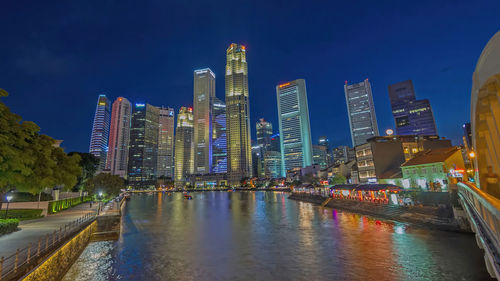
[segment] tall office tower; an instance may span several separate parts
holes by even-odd
[[[173,108],[165,107],[161,107],[159,111],[159,121],[158,144],[157,171],[157,177],[164,177],[173,179],[174,175],[174,125],[175,113]]]
[[[232,43],[226,51],[226,72],[225,76],[226,108],[228,167],[227,166],[229,184],[238,184],[244,177],[252,177],[252,162],[250,118],[248,80],[248,75],[245,46]]]
[[[212,165],[212,173],[227,173],[227,150],[226,127],[226,106],[224,102],[215,97],[212,106],[213,106],[212,113],[213,117],[212,126],[213,131],[212,138],[213,138],[212,143],[212,158],[213,156]]]
[[[175,139],[175,176],[174,178],[176,186],[182,186],[187,180],[187,176],[188,176],[194,173],[194,125],[192,108],[185,107],[181,107],[177,119],[177,125]]]
[[[282,176],[286,176],[286,171],[296,168],[300,168],[309,166],[313,164],[312,157],[312,145],[306,87],[305,80],[298,79],[276,86],[279,125],[281,145],[282,171]]]
[[[128,170],[128,176],[129,184],[133,187],[154,187],[156,182],[158,146],[159,118],[160,108],[151,105],[142,103],[136,103],[133,110],[131,124],[129,149]]]
[[[251,141],[253,142],[252,149],[252,174],[254,177],[261,178],[265,176],[264,171],[264,166],[263,168],[264,162],[264,157],[263,159],[264,153],[264,148],[259,145],[257,145],[255,141]]]
[[[391,105],[396,127],[396,135],[437,135],[437,130],[433,113],[429,100],[425,99],[421,100],[416,100],[414,88],[413,84],[411,80],[401,82],[391,85],[388,88]]]
[[[374,106],[370,82],[366,79],[362,82],[349,85],[345,82],[344,88],[351,132],[353,147],[367,142],[368,138],[379,135]]]
[[[321,169],[325,169],[328,165],[328,158],[327,147],[323,145],[314,145],[312,146],[313,150],[313,164],[321,165],[320,166]]]
[[[95,113],[92,131],[91,136],[89,152],[95,156],[99,159],[98,171],[105,170],[108,147],[107,148],[108,143],[110,124],[110,103],[108,99],[105,95],[99,95]]]
[[[281,150],[280,137],[279,133],[276,133],[271,136],[271,143],[270,150],[273,151],[280,152],[281,154]]]
[[[330,146],[328,137],[324,136],[320,136],[318,139],[318,145],[325,147],[326,155],[326,164],[328,165],[332,163],[333,161],[330,152]],[[313,157],[314,159],[314,156]]]
[[[212,113],[212,106],[215,96],[215,75],[209,68],[194,70],[193,86],[194,90],[193,101],[194,135],[194,147],[195,151],[194,156],[194,161],[195,169],[194,173],[199,174],[203,174],[210,173],[212,169],[212,147],[213,133],[212,122],[213,118]]]
[[[272,123],[265,121],[265,119],[264,118],[260,118],[256,125],[257,144],[262,147],[265,151],[270,150],[271,146],[271,136],[273,135],[272,130]]]
[[[113,102],[112,109],[110,131],[107,160],[106,163],[106,170],[109,170],[111,174],[118,175],[123,178],[126,178],[127,174],[130,133],[131,117],[132,107],[130,102],[125,98],[119,97]]]
[[[277,151],[267,151],[265,152],[264,153],[264,176],[267,178],[280,178],[282,169],[281,166],[282,163],[281,158],[281,153]]]

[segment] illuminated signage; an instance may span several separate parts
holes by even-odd
[[[282,88],[287,86],[291,84],[290,83],[291,82],[286,83],[279,85],[279,88]]]
[[[145,104],[141,103],[136,103],[135,106],[138,107],[145,107]]]
[[[102,106],[106,105],[106,103],[104,102],[100,102],[99,105]]]

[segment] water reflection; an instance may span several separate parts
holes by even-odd
[[[488,280],[480,250],[475,246],[474,237],[470,235],[415,229],[405,224],[378,220],[364,216],[315,206],[311,204],[287,199],[287,194],[274,192],[208,192],[193,194],[193,200],[186,200],[179,194],[134,195],[126,207],[122,223],[122,232],[119,241],[92,243],[68,273],[64,280],[259,280]]]

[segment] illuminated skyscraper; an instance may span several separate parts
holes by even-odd
[[[161,107],[159,113],[159,129],[158,146],[157,173],[157,177],[165,177],[173,179],[174,175],[174,132],[174,122],[175,114],[173,108],[165,107]]]
[[[228,48],[226,54],[226,72],[225,77],[226,107],[228,166],[228,179],[230,184],[238,184],[241,179],[252,176],[252,160],[250,122],[249,96],[248,85],[248,76],[245,46],[232,43]]]
[[[157,163],[158,148],[159,108],[148,104],[140,103],[136,103],[133,111],[131,125],[129,150],[128,169],[128,178],[130,186],[141,188],[154,187],[156,181]]]
[[[131,104],[126,98],[120,97],[113,102],[112,109],[109,142],[108,148],[109,147],[106,164],[106,170],[109,170],[111,174],[118,175],[123,178],[126,178],[127,173],[129,146],[131,119],[131,113],[132,109]]]
[[[312,157],[313,156],[307,96],[305,80],[298,79],[276,86],[277,99],[278,103],[278,116],[280,133],[282,166],[282,176],[286,176],[286,171],[296,168],[301,168],[309,166],[313,164]]]
[[[203,174],[210,173],[212,168],[212,136],[213,132],[212,127],[212,106],[215,96],[215,74],[208,68],[195,70],[193,84],[194,91],[193,102],[194,134],[194,165],[196,174]]]
[[[187,180],[187,176],[194,173],[194,126],[192,108],[181,107],[177,118],[177,123],[175,139],[175,176],[174,178],[176,186],[182,186]]]
[[[224,102],[215,97],[214,99],[212,112],[213,116],[212,128],[213,132],[212,137],[213,137],[212,146],[213,146],[212,153],[213,160],[212,161],[212,173],[227,173],[227,147],[226,124],[226,106]]]
[[[108,99],[105,95],[99,95],[95,113],[92,131],[91,136],[89,152],[95,156],[99,159],[98,171],[105,170],[108,147],[107,148],[108,143],[110,124],[110,103]]]
[[[349,123],[350,125],[352,142],[354,147],[358,145],[366,143],[368,139],[374,136],[378,136],[379,134],[376,118],[370,82],[367,79],[362,82],[349,85],[346,82],[344,86],[346,102],[348,111]]]
[[[257,144],[262,147],[265,151],[270,150],[271,146],[271,136],[273,135],[272,130],[273,130],[272,125],[272,123],[268,122],[263,118],[261,118],[256,124],[256,128]]]
[[[425,99],[421,100],[416,100],[413,83],[410,79],[399,83],[393,84],[388,87],[392,110],[396,126],[396,135],[437,135],[437,130],[433,113],[429,100]]]

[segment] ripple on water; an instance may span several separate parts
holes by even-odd
[[[123,279],[114,272],[112,254],[115,242],[109,241],[103,241],[101,242],[94,242],[89,244],[75,263],[66,274],[62,280],[64,281],[83,280],[93,280],[97,281],[116,280]]]

